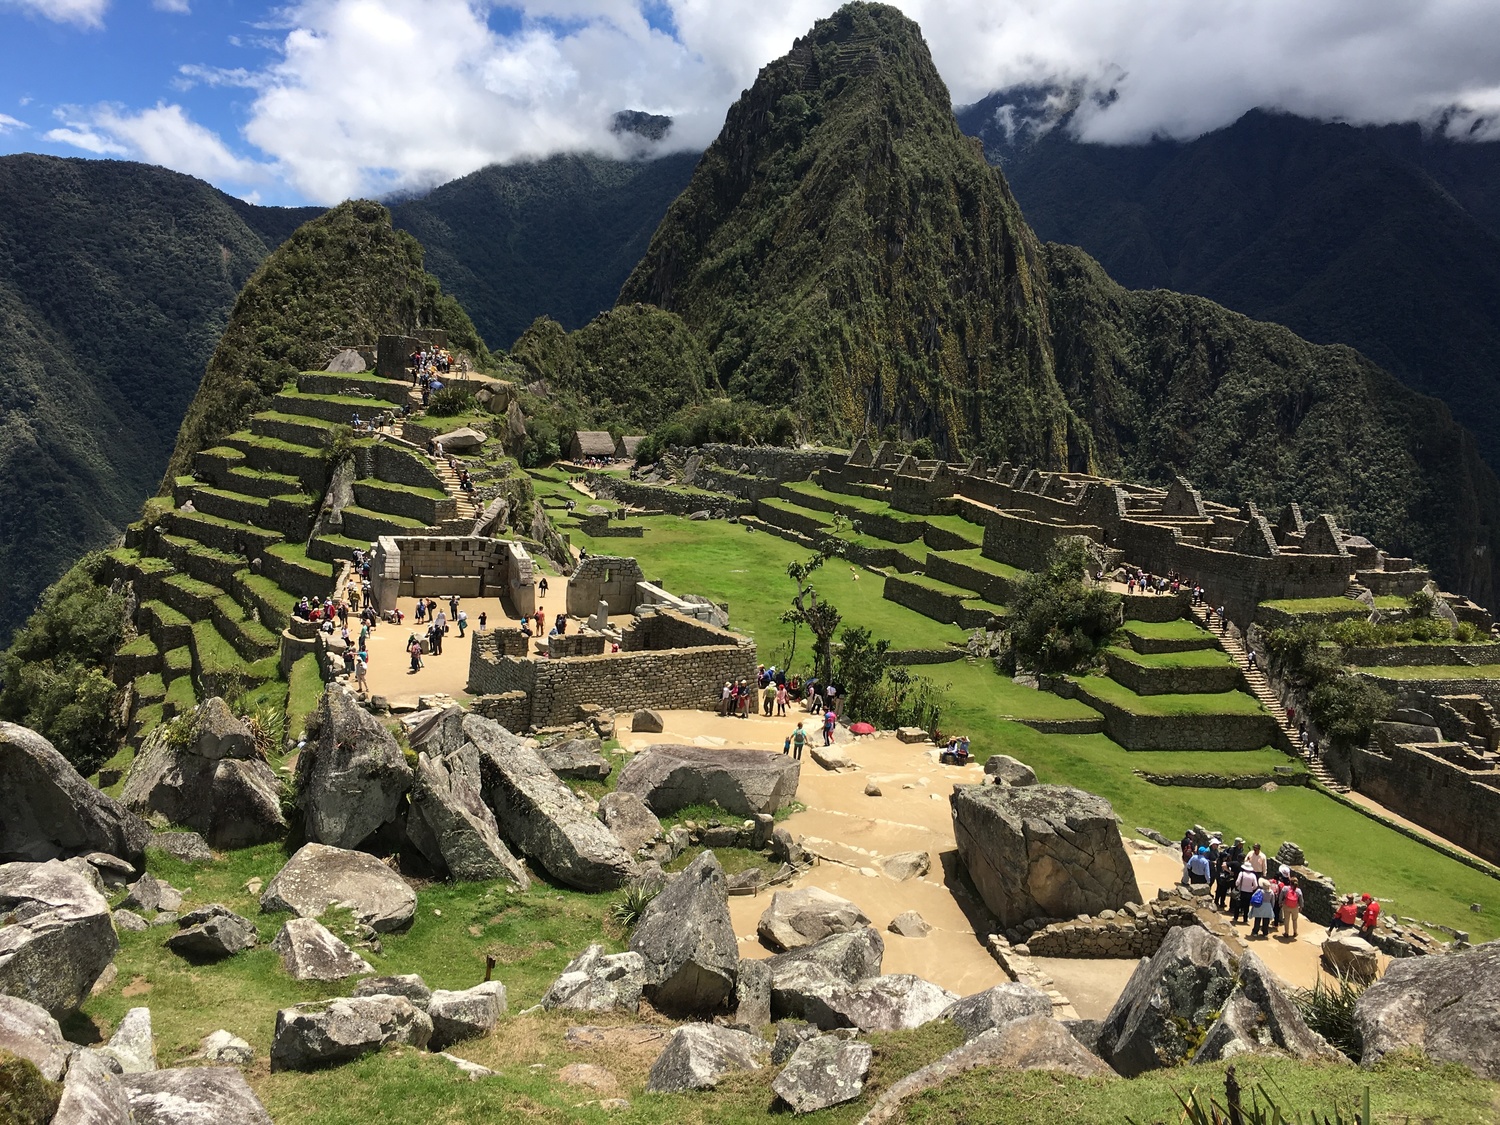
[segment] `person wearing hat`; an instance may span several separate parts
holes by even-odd
[[[1381,911],[1380,903],[1366,893],[1361,896],[1362,906],[1360,911],[1361,923],[1360,931],[1362,936],[1368,938],[1372,937]]]
[[[1186,864],[1185,881],[1188,885],[1197,886],[1205,886],[1210,882],[1211,866],[1208,856],[1208,846],[1199,846]]]
[[[1251,938],[1260,937],[1268,939],[1274,916],[1275,893],[1269,881],[1261,877],[1257,882],[1256,889],[1250,893],[1249,916],[1252,922]]]
[[[1259,879],[1247,860],[1242,865],[1235,882],[1236,898],[1234,909],[1231,919],[1232,923],[1250,920],[1251,898],[1259,886]]]

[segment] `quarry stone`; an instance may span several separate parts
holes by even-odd
[[[233,1067],[186,1067],[127,1076],[121,1081],[129,1096],[130,1110],[136,1125],[272,1125],[272,1120],[240,1071]]]
[[[972,1040],[984,1032],[1014,1020],[1032,1016],[1051,1018],[1053,1007],[1050,997],[1037,989],[1018,982],[1007,982],[957,1000],[942,1014],[963,1031],[966,1040]]]
[[[548,989],[541,1002],[542,1008],[592,1011],[637,1010],[646,981],[647,964],[640,954],[630,951],[618,954],[605,954],[603,945],[593,944],[566,966],[563,972]]]
[[[373,973],[373,967],[313,918],[295,917],[286,921],[271,944],[280,957],[284,969],[296,980],[334,981],[357,975]]]
[[[379,995],[309,1003],[283,1009],[277,1013],[270,1057],[271,1071],[306,1070],[348,1062],[393,1045],[427,1046],[433,1031],[432,1020],[403,996]]]
[[[638,794],[658,817],[691,805],[716,805],[732,816],[747,817],[762,813],[772,814],[795,797],[800,775],[800,762],[781,754],[756,750],[734,749],[712,749],[690,745],[654,744],[633,758],[621,773],[616,790]]]
[[[16,862],[0,865],[0,992],[37,1004],[57,1019],[66,1019],[88,998],[92,986],[112,961],[119,946],[107,902],[89,879],[59,860],[36,863]]]
[[[64,1039],[57,1021],[43,1008],[19,997],[0,994],[0,1049],[27,1060],[37,1067],[43,1077],[51,1081],[61,1081],[74,1049]]]
[[[380,932],[398,931],[409,925],[416,909],[416,897],[410,886],[392,869],[370,854],[310,843],[300,848],[275,876],[260,897],[261,911],[272,913],[284,911],[315,919],[332,905],[350,910],[356,920]]]
[[[713,852],[705,851],[677,876],[647,905],[630,939],[630,950],[642,956],[646,967],[645,997],[659,1010],[676,1015],[711,1015],[727,1006],[734,993],[739,959],[738,944],[729,913],[724,871]]]
[[[467,743],[441,756],[418,753],[407,823],[407,836],[435,869],[459,881],[484,881],[503,878],[524,890],[530,886],[530,876],[502,840],[492,810],[484,803],[478,750],[471,743]]]
[[[299,755],[297,768],[299,800],[309,841],[343,849],[356,849],[378,831],[394,822],[412,782],[412,771],[393,735],[349,694],[332,688],[321,697],[318,741],[308,744]]]
[[[662,836],[662,824],[637,794],[615,790],[602,797],[599,804],[599,818],[616,837],[627,851],[634,854]]]
[[[172,952],[192,960],[219,960],[253,948],[258,943],[258,934],[253,923],[220,904],[212,904],[178,917],[179,931],[168,938],[165,944]]]
[[[1369,1067],[1391,1052],[1415,1047],[1434,1060],[1462,1065],[1483,1078],[1500,1080],[1500,942],[1491,942],[1449,955],[1396,959],[1389,964],[1382,978],[1365,990],[1356,1003],[1355,1018],[1364,1045],[1360,1063]]]
[[[679,1093],[691,1090],[712,1089],[725,1074],[734,1071],[760,1069],[759,1058],[765,1054],[766,1046],[763,1040],[744,1032],[709,1024],[688,1024],[678,1028],[649,1072],[645,1090],[652,1093]]]
[[[488,980],[467,990],[455,991],[437,989],[432,991],[427,1009],[433,1028],[430,1045],[433,1050],[440,1050],[458,1041],[484,1036],[494,1030],[499,1018],[507,1009],[507,995],[503,984]]]
[[[872,1059],[872,1048],[868,1043],[847,1041],[833,1036],[819,1036],[800,1045],[773,1082],[772,1089],[781,1100],[797,1114],[808,1113],[855,1100],[862,1094]]]
[[[417,1008],[426,1011],[431,997],[431,990],[419,974],[403,974],[402,975],[369,977],[358,982],[353,991],[353,996],[360,997],[388,995],[405,997]]]
[[[793,890],[775,892],[769,905],[759,920],[757,932],[763,944],[774,951],[781,952],[804,947],[835,933],[847,932],[870,924],[870,919],[855,904],[819,888],[810,886]]]

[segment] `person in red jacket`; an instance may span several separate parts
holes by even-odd
[[[1363,905],[1362,914],[1361,934],[1365,936],[1372,935],[1377,923],[1381,910],[1380,904],[1368,894],[1362,894],[1362,901]]]
[[[1356,926],[1358,919],[1358,907],[1354,900],[1353,895],[1346,895],[1342,903],[1337,907],[1333,921],[1330,926],[1330,930],[1352,929]]]

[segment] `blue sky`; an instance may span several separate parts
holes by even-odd
[[[573,151],[640,155],[608,128],[615,110],[641,109],[675,118],[664,148],[700,149],[718,132],[726,108],[764,66],[836,5],[828,0],[377,0],[0,0],[0,150],[140,159],[198,176],[244,198],[270,203],[332,203],[346,197],[423,189],[489,164]],[[1133,144],[1159,135],[1189,137],[1226,124],[1256,106],[1355,122],[1447,120],[1456,135],[1500,139],[1500,3],[1491,0],[1152,0],[893,0],[920,24],[957,104],[1013,83],[1056,83],[1114,95],[1089,102],[1072,126],[1088,140]]]

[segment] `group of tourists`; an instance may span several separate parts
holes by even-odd
[[[448,374],[452,367],[452,357],[450,352],[444,348],[429,350],[424,348],[413,352],[409,357],[409,366],[412,371],[414,385],[424,376],[430,377],[439,373]]]
[[[784,756],[789,756],[796,760],[800,760],[809,736],[804,721],[798,721],[796,727],[786,738],[783,751]],[[822,718],[823,747],[832,746],[837,727],[837,717],[833,711],[826,711]]]

